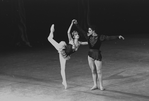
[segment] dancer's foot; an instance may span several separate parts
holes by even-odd
[[[66,82],[62,82],[63,86],[64,84],[65,89],[67,89],[67,83]]]
[[[55,29],[54,28],[54,24],[52,24],[50,30],[52,33],[53,33]]]
[[[102,91],[106,89],[102,87],[104,86],[100,86],[100,88],[98,88]]]
[[[54,37],[53,32],[54,34],[54,24],[52,24],[50,29],[50,33],[48,37],[49,38],[53,38]]]
[[[99,88],[95,85],[91,88],[91,90],[95,90]]]

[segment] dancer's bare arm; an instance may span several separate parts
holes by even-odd
[[[88,45],[88,42],[80,42],[80,45]]]
[[[58,50],[59,48],[59,44],[53,39],[54,35],[53,36],[54,30],[54,24],[52,24],[50,29],[50,33],[48,37],[48,41]]]
[[[76,23],[76,21],[77,20],[73,19],[68,29],[67,33],[69,42],[72,40],[71,29],[74,23]]]

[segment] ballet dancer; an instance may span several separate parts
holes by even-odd
[[[98,85],[97,82],[99,79],[99,88],[100,90],[104,90],[102,78],[102,70],[101,72],[102,64],[102,57],[100,49],[102,42],[106,40],[117,39],[117,38],[125,40],[124,39],[124,37],[120,35],[118,36],[109,36],[97,34],[94,28],[95,27],[89,26],[88,28],[88,32],[85,32],[77,23],[76,25],[77,27],[81,32],[84,36],[85,38],[88,42],[89,49],[88,54],[88,60],[89,66],[91,70],[93,80],[93,84],[94,83],[92,88],[90,89],[93,90],[98,89]]]
[[[50,29],[50,33],[48,37],[48,41],[53,45],[58,52],[59,54],[60,65],[61,71],[62,83],[64,86],[66,90],[67,88],[67,84],[65,71],[66,65],[66,61],[70,59],[71,54],[72,54],[77,51],[80,45],[86,45],[89,43],[87,42],[83,42],[79,41],[79,35],[77,31],[73,31],[71,34],[71,29],[73,25],[73,24],[77,24],[77,20],[73,19],[71,23],[67,32],[68,37],[69,41],[69,42],[67,45],[65,41],[63,41],[59,42],[59,43],[54,40],[54,35],[53,35],[55,28],[54,30],[54,25],[53,23]]]

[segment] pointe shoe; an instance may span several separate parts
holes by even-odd
[[[102,87],[101,88],[100,86],[100,90],[103,91],[106,89]]]
[[[67,88],[67,83],[66,82],[62,82],[63,85],[66,90]]]
[[[97,86],[93,86],[91,89],[91,90],[95,90],[99,88]]]

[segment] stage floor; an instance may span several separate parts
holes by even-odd
[[[71,58],[67,63],[66,68],[66,72],[68,85],[68,89],[66,91],[61,83],[60,69],[59,64],[58,54],[56,50],[51,45],[40,48],[33,48],[21,50],[13,51],[9,50],[1,52],[0,57],[0,101],[13,101],[11,100],[18,101],[148,101],[149,99],[149,41],[144,38],[127,38],[124,40],[118,40],[108,41],[103,43],[101,48],[103,59],[103,65],[102,69],[103,73],[103,79],[105,91],[95,90],[91,91],[90,88],[92,87],[93,83],[90,69],[88,65],[87,58],[88,46],[81,46],[78,52],[74,53]]]

